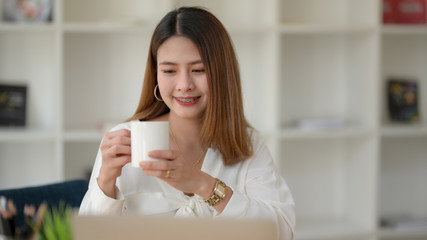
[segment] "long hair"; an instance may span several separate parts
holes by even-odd
[[[156,27],[151,40],[143,86],[139,104],[135,113],[129,120],[149,120],[167,113],[171,111],[164,102],[157,101],[154,96],[154,90],[157,83],[157,52],[160,46],[169,38],[173,36],[184,36],[192,40],[198,48],[207,74],[209,93],[207,108],[203,118],[200,138],[203,146],[219,150],[222,155],[224,165],[232,165],[250,157],[253,153],[251,138],[247,131],[250,126],[246,120],[244,115],[239,68],[232,41],[226,30],[219,20],[212,14],[204,9],[193,7],[182,7],[168,13]]]

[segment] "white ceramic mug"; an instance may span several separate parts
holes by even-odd
[[[169,140],[169,122],[165,121],[131,121],[131,159],[133,167],[139,167],[139,163],[142,161],[157,161],[162,160],[149,157],[148,152],[155,150],[166,150],[170,149]]]

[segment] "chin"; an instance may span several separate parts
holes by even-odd
[[[183,111],[179,112],[175,112],[175,115],[178,117],[189,120],[199,119],[203,118],[204,114],[200,112],[194,112]]]

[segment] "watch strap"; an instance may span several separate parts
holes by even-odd
[[[216,183],[214,188],[211,194],[208,199],[207,199],[203,201],[208,204],[210,206],[215,206],[219,204],[221,200],[222,200],[225,198],[226,194],[226,188],[227,188],[226,184],[217,178],[216,179]]]

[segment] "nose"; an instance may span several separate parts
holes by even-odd
[[[176,87],[178,91],[183,91],[181,92],[189,91],[194,89],[194,83],[192,78],[190,74],[186,71],[181,71],[179,75],[178,75]]]

